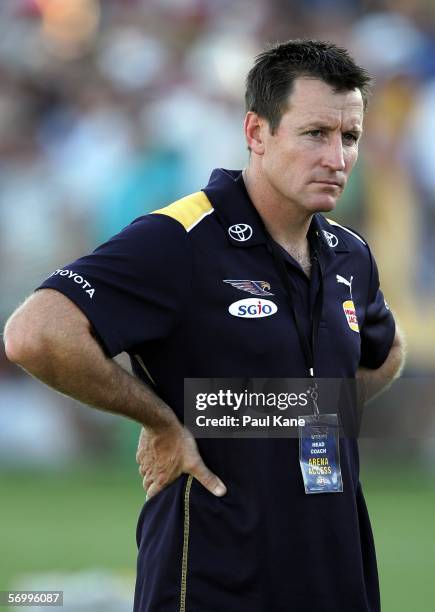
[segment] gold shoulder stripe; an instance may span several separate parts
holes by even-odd
[[[187,232],[188,232],[202,220],[206,216],[212,213],[214,209],[204,192],[201,191],[187,196],[165,207],[155,211],[151,214],[162,214],[173,218],[183,225]]]
[[[365,245],[366,245],[366,243],[359,235],[352,231],[348,228],[343,226],[336,222],[328,218],[326,218],[326,219],[330,225],[337,226],[352,235]]]

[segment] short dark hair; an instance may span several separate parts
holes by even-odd
[[[368,72],[363,68],[357,65],[346,50],[330,42],[304,39],[296,39],[276,44],[265,50],[256,57],[254,65],[247,75],[245,100],[246,104],[246,111],[253,111],[268,121],[272,135],[278,127],[282,116],[288,106],[288,98],[292,91],[295,78],[306,76],[320,79],[332,87],[338,92],[353,90],[357,88],[361,91],[365,111],[370,93],[372,80]]]

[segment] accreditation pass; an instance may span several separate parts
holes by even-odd
[[[299,460],[306,494],[319,493],[339,493],[343,491],[339,446],[339,426],[337,414],[318,414],[299,417],[305,421],[305,426],[299,426]]]

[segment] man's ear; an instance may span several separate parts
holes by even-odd
[[[248,147],[250,151],[259,155],[264,155],[264,150],[263,134],[265,128],[267,129],[266,121],[258,116],[255,112],[250,111],[245,115],[244,126],[244,132]]]

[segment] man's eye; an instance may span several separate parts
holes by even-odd
[[[347,133],[343,134],[343,141],[348,142],[346,143],[354,144],[358,142],[358,137],[354,134],[350,133]]]
[[[309,135],[315,137],[320,137],[322,135],[322,131],[318,129],[316,130],[310,130],[306,133]]]

